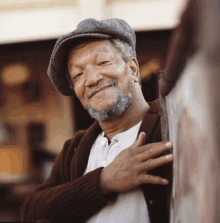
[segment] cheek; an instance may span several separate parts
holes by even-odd
[[[122,64],[117,66],[116,65],[115,70],[117,75],[119,75],[119,77],[123,77],[123,76],[128,74],[126,74],[127,72],[126,68],[124,64]]]
[[[83,84],[79,83],[76,83],[74,86],[74,91],[77,97],[80,101],[85,108],[87,105],[86,99],[84,97],[84,89]]]
[[[105,75],[103,76],[106,76],[110,78],[119,78],[125,75],[126,71],[126,67],[125,64],[121,63],[116,63],[118,64],[112,64],[111,66],[107,66],[103,68],[99,71],[101,72]]]
[[[74,91],[78,98],[81,98],[83,96],[84,92],[84,86],[83,81],[79,80],[77,81],[74,83],[73,82],[73,87]]]
[[[121,88],[124,92],[125,94],[132,93],[134,88],[134,82],[132,78],[133,77],[128,76],[123,78],[122,78],[119,83],[119,88]]]

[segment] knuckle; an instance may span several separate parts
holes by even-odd
[[[137,186],[138,182],[138,177],[131,177],[130,179],[130,183],[132,187],[133,187]]]
[[[151,170],[153,167],[152,159],[150,159],[146,161],[144,166],[146,171]]]
[[[138,182],[139,184],[143,184],[146,183],[146,179],[144,175],[143,175],[139,177]]]
[[[140,163],[144,160],[143,159],[142,155],[137,155],[135,158],[138,163]]]
[[[148,156],[151,157],[153,156],[153,149],[151,147],[148,151]]]
[[[150,143],[146,145],[149,147],[149,148],[153,146],[154,145],[156,144],[154,143]]]
[[[132,171],[132,175],[135,176],[137,175],[138,171],[138,170],[137,166],[133,166]]]
[[[147,164],[150,165],[152,165],[153,159],[151,159],[151,158],[147,160]]]
[[[147,182],[151,182],[151,180],[152,176],[147,174],[146,174],[145,178]]]
[[[134,157],[134,151],[136,150],[131,147],[129,147],[128,149],[127,147],[127,152],[129,157]]]

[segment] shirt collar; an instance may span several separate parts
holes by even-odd
[[[123,132],[117,134],[111,139],[112,143],[114,141],[121,141],[125,140],[135,134],[137,135],[138,133],[138,131],[142,122],[141,120],[140,122],[135,125],[129,129]],[[102,137],[106,137],[105,136],[104,130],[101,134]]]

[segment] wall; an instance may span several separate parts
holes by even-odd
[[[74,131],[74,127],[71,100],[69,97],[65,97],[61,95],[55,90],[46,74],[49,59],[54,41],[51,43],[43,42],[20,44],[2,47],[1,51],[2,53],[0,57],[1,62],[0,71],[3,95],[3,108],[1,112],[1,121],[6,122],[13,126],[16,136],[14,140],[10,140],[1,145],[0,146],[0,171],[13,172],[13,173],[26,174],[32,172],[32,167],[31,163],[32,157],[32,152],[29,147],[27,136],[27,126],[31,123],[43,123],[45,126],[45,148],[52,152],[57,153],[61,150],[64,142],[71,137]],[[32,83],[39,83],[40,85],[39,97],[35,100],[30,99],[31,95],[34,94],[33,89],[29,89],[25,92],[23,89],[23,83],[17,84],[13,82],[13,78],[7,82],[3,77],[7,71],[6,68],[15,64],[21,64],[27,66],[29,74],[25,83],[29,81]]]
[[[1,34],[0,39],[0,43],[8,43],[49,39],[56,38],[75,29],[78,23],[82,20],[90,17],[98,19],[116,17],[126,20],[135,31],[147,31],[167,29],[171,29],[179,23],[179,16],[184,8],[187,0],[143,0],[139,1],[133,0],[127,1],[91,0],[77,0],[73,1],[69,0],[45,0],[41,1],[37,0],[14,0],[12,1],[2,0],[0,4],[0,30]]]
[[[220,180],[219,176],[220,170],[220,139],[219,135],[220,129],[220,118],[219,114],[220,110],[220,78],[219,74],[220,66],[220,29],[219,22],[220,18],[219,9],[219,1],[211,0],[191,0],[182,18],[182,22],[172,39],[171,46],[168,55],[167,66],[163,76],[163,81],[160,86],[162,95],[165,96],[167,107],[169,125],[170,139],[173,143],[173,152],[174,156],[173,169],[172,218],[170,222],[185,223],[191,222],[202,223],[216,223],[220,222],[220,195],[219,190]]]

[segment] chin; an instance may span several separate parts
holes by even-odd
[[[88,110],[89,114],[98,121],[102,121],[102,122],[111,120],[119,116],[125,111],[126,111],[131,103],[132,99],[131,101],[132,97],[131,94],[126,94],[128,95],[121,94],[115,102],[109,105],[99,107],[99,106],[94,107],[90,106],[90,107]]]
[[[98,102],[90,103],[89,107],[94,109],[95,110],[100,111],[112,109],[110,108],[115,105],[117,102],[117,100],[111,100],[113,99],[109,100],[107,99],[105,100],[101,100]]]
[[[90,106],[91,109],[92,107],[92,109],[97,111],[100,112],[105,111],[111,109],[112,106],[111,105],[107,105],[105,106]]]

